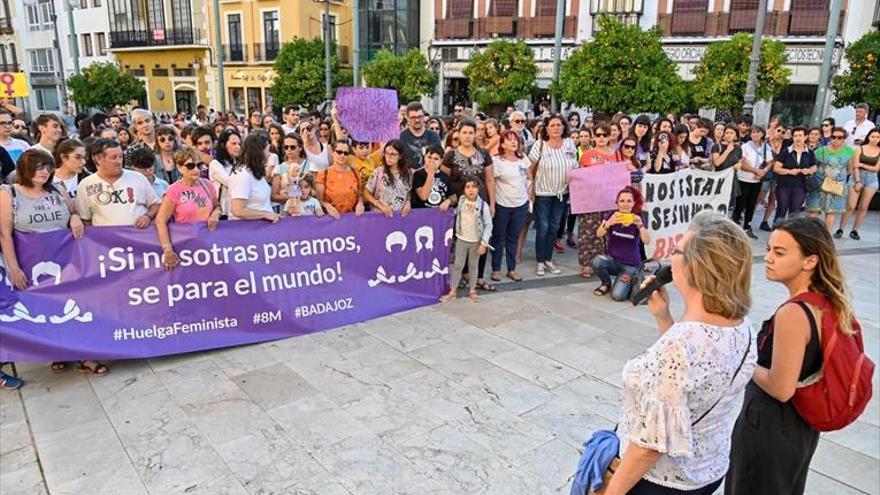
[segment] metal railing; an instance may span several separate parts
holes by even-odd
[[[222,46],[223,50],[223,58],[224,62],[248,62],[247,46],[243,44],[225,44]]]
[[[280,42],[275,42],[271,43],[253,43],[254,61],[263,62],[270,62],[275,60],[281,48]]]
[[[202,36],[202,31],[197,28],[173,28],[169,29],[141,30],[112,31],[109,33],[110,37],[110,49],[149,46],[163,46],[205,44],[206,42]]]

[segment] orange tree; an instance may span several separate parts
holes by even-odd
[[[873,31],[864,35],[847,48],[845,54],[849,67],[845,72],[834,77],[832,81],[832,86],[835,92],[834,105],[839,107],[864,102],[868,104],[872,112],[876,112],[880,105],[880,31]]]
[[[404,104],[408,102],[418,100],[421,96],[433,93],[438,78],[432,71],[426,58],[418,49],[412,49],[404,54],[398,55],[387,50],[382,50],[377,53],[375,58],[366,64],[363,68],[364,81],[371,87],[393,89],[397,91],[399,103]]]
[[[753,39],[752,35],[745,33],[738,33],[729,40],[712,43],[708,46],[700,62],[693,70],[695,77],[692,88],[694,101],[699,107],[729,110],[738,114],[743,104],[747,82]],[[771,100],[782,92],[789,83],[792,70],[785,66],[787,59],[784,42],[763,38],[759,65],[757,73],[756,100]]]
[[[526,99],[537,91],[536,81],[538,68],[534,60],[534,51],[521,40],[517,41],[497,40],[488,45],[485,50],[473,54],[470,61],[463,71],[463,75],[468,78],[470,96],[485,112],[493,112],[513,104],[517,100]]]

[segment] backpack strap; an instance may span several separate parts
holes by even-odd
[[[746,349],[741,360],[735,372],[732,376],[730,382],[731,386],[735,380],[735,379],[741,370],[748,355],[751,349],[751,326],[749,326],[749,331],[748,344]],[[702,414],[697,420],[692,423],[692,427],[695,426],[707,416],[724,397],[724,392],[714,403],[713,403],[711,407]]]

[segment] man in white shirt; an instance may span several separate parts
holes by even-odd
[[[298,133],[298,125],[300,121],[300,107],[295,105],[284,107],[282,117],[283,119],[282,128],[285,134],[294,133]]]
[[[844,124],[844,128],[848,135],[845,143],[853,147],[862,144],[869,131],[875,127],[874,123],[868,120],[867,117],[869,110],[867,103],[860,103],[855,106],[855,119],[849,121]]]
[[[132,225],[137,228],[144,229],[150,226],[158,211],[160,204],[159,198],[146,178],[137,172],[123,169],[123,156],[121,147],[117,141],[103,138],[99,138],[89,145],[89,153],[92,155],[98,171],[79,183],[76,201],[78,212],[85,225],[104,226],[125,226]]]
[[[4,108],[0,110],[0,144],[5,148],[13,162],[17,162],[19,156],[31,146],[28,143],[22,140],[12,137],[12,125],[14,118],[11,112]]]

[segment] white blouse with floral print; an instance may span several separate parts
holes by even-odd
[[[728,468],[731,432],[733,425],[732,410],[739,405],[740,394],[751,378],[756,365],[757,352],[754,343],[756,335],[749,320],[745,319],[738,327],[720,327],[697,322],[676,322],[644,353],[624,365],[623,376],[624,389],[618,433],[621,458],[630,443],[659,452],[663,454],[643,478],[656,484],[682,490],[693,490],[717,481],[724,476]],[[711,408],[711,412],[695,425],[696,421]],[[742,361],[742,368],[733,376]],[[744,363],[742,357],[749,349]]]

